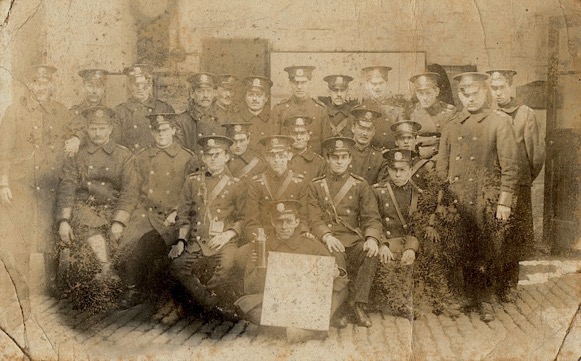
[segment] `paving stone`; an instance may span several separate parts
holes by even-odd
[[[223,322],[214,329],[210,336],[210,339],[214,340],[218,340],[228,333],[228,331],[232,328],[233,324],[234,323],[230,322],[226,321],[227,322]]]
[[[193,320],[183,329],[176,335],[171,339],[169,343],[172,344],[180,345],[182,344],[193,335],[202,327],[203,323],[201,320]]]
[[[575,318],[571,324],[567,334],[558,353],[557,360],[558,361],[578,360],[581,355],[581,307],[577,312]]]
[[[456,353],[453,349],[454,346],[451,341],[450,338],[440,324],[437,316],[431,313],[426,316],[426,323],[429,328],[430,332],[439,352],[439,355],[453,355]]]
[[[222,340],[227,341],[233,340],[237,338],[239,335],[243,333],[247,325],[247,321],[240,321],[234,325],[229,331],[222,339]]]
[[[220,321],[215,320],[211,320],[211,321],[204,324],[203,324],[201,328],[187,340],[187,344],[190,345],[197,345],[203,340],[209,337],[213,331],[215,327],[217,327],[220,323]]]

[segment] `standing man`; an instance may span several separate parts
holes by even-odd
[[[355,144],[354,139],[337,137],[325,140],[322,145],[325,151],[328,170],[326,175],[316,178],[309,183],[307,213],[311,232],[324,243],[336,259],[338,267],[346,269],[350,287],[349,304],[354,312],[357,324],[369,328],[372,324],[363,307],[368,303],[369,294],[378,263],[378,253],[379,241],[382,236],[382,226],[376,201],[370,186],[363,178],[348,172],[348,167],[352,160],[351,151]]]
[[[122,306],[125,308],[133,306],[139,299],[139,292],[146,286],[142,282],[146,273],[153,268],[156,259],[165,258],[176,238],[173,226],[175,222],[181,189],[189,174],[199,171],[198,158],[193,152],[184,148],[174,141],[176,131],[175,118],[176,114],[170,113],[155,113],[149,116],[152,136],[156,144],[141,151],[134,157],[137,171],[139,194],[139,200],[130,220],[121,244],[123,249],[127,253],[124,280],[128,287]]]
[[[61,241],[80,255],[90,252],[97,261],[96,274],[86,271],[91,268],[83,262],[83,257],[77,257],[77,263],[71,264],[70,275],[73,279],[72,285],[82,283],[83,287],[72,287],[71,292],[72,300],[80,307],[87,307],[93,300],[86,299],[90,294],[82,294],[83,290],[88,291],[84,286],[94,280],[103,282],[119,279],[113,267],[112,251],[116,249],[126,227],[137,200],[137,180],[132,153],[126,148],[115,143],[110,137],[113,130],[112,119],[114,115],[111,109],[104,107],[86,109],[83,114],[87,121],[88,144],[80,149],[76,156],[67,160],[62,170],[61,179],[58,190],[56,222]]]
[[[419,156],[424,159],[431,159],[437,154],[439,146],[439,142],[442,130],[454,116],[457,111],[455,106],[443,102],[438,99],[440,92],[438,85],[439,74],[427,72],[414,75],[410,79],[413,91],[418,100],[418,102],[411,115],[410,119],[422,125],[417,138]]]
[[[364,104],[354,108],[351,112],[354,119],[351,129],[355,143],[351,153],[352,161],[349,167],[349,171],[362,177],[371,185],[376,183],[387,177],[387,165],[380,150],[371,144],[373,138],[376,132],[376,123],[380,121],[381,113],[367,108]]]
[[[347,137],[352,137],[353,135],[351,129],[352,122],[350,112],[353,106],[348,100],[349,84],[353,79],[351,76],[345,75],[329,75],[323,79],[328,85],[331,103],[327,106],[327,110],[330,121],[331,131],[331,136],[336,137],[342,136]]]
[[[259,149],[259,140],[267,136],[275,135],[279,135],[279,128],[272,117],[270,109],[267,105],[269,98],[270,89],[273,85],[271,81],[265,77],[255,76],[244,78],[244,84],[246,89],[245,96],[246,107],[240,110],[236,116],[236,121],[250,124],[249,130],[251,137],[250,147],[255,150]]]
[[[505,252],[505,265],[503,266],[502,279],[498,293],[503,301],[515,301],[515,292],[518,281],[519,262],[525,258],[534,238],[531,193],[532,182],[536,179],[543,166],[545,158],[545,142],[541,130],[541,125],[531,108],[521,104],[512,96],[513,90],[513,78],[517,73],[513,70],[490,70],[490,85],[493,97],[500,110],[511,117],[511,122],[517,142],[519,172],[516,192],[517,200],[514,212],[514,225],[508,246]]]
[[[78,118],[82,116],[83,111],[92,107],[104,106],[103,102],[105,97],[105,87],[108,71],[103,69],[84,69],[78,72],[78,74],[83,80],[83,86],[84,98],[82,102],[71,107],[71,111],[73,111],[79,122],[87,122],[84,120]]]
[[[236,112],[235,106],[234,91],[236,84],[237,78],[228,74],[218,76],[220,77],[217,85],[216,108],[216,116],[222,124],[233,121],[233,117]]]
[[[114,123],[114,129],[113,138],[118,144],[123,145],[135,153],[155,143],[151,135],[149,120],[147,116],[154,113],[173,113],[174,109],[168,104],[160,100],[153,97],[153,67],[145,64],[137,64],[127,68],[123,71],[127,76],[129,81],[128,86],[130,97],[126,102],[120,104],[114,109],[116,116]]]
[[[365,105],[370,109],[375,109],[381,112],[382,117],[376,121],[376,135],[372,141],[372,145],[379,149],[383,150],[393,148],[394,140],[393,135],[390,131],[390,125],[396,121],[402,113],[404,109],[390,105],[388,100],[389,92],[387,87],[388,83],[388,72],[393,68],[386,66],[370,66],[362,69],[364,77],[364,89],[367,95],[361,103]]]
[[[53,99],[54,85],[53,76],[57,69],[48,65],[36,65],[30,69],[27,88],[31,91],[29,95],[21,97],[7,109],[0,125],[0,238],[14,240],[6,245],[14,256],[22,274],[27,278],[31,254],[44,256],[47,284],[51,293],[56,272],[55,255],[50,254],[55,246],[52,241],[55,233],[53,215],[58,183],[58,173],[64,161],[65,155],[65,141],[73,136],[74,126],[72,113],[63,105]],[[79,138],[74,138],[78,148]]]
[[[233,176],[245,182],[254,176],[265,171],[266,166],[263,160],[257,155],[255,151],[249,148],[252,137],[250,131],[251,123],[228,123],[223,125],[226,129],[226,136],[234,141],[230,147],[231,157],[228,163],[228,168]]]
[[[400,149],[405,149],[413,152],[412,159],[411,180],[416,186],[422,190],[426,188],[426,178],[429,173],[435,170],[435,161],[430,158],[425,159],[420,157],[417,152],[418,144],[417,145],[418,133],[422,128],[420,124],[414,121],[406,120],[401,120],[391,125],[391,129],[395,136],[395,145]]]
[[[518,152],[516,140],[508,116],[490,109],[487,103],[488,87],[487,81],[488,75],[484,73],[469,72],[457,75],[454,79],[458,81],[458,95],[464,108],[443,131],[436,168],[439,177],[446,182],[455,199],[465,232],[465,254],[466,258],[463,269],[466,295],[478,306],[481,319],[488,323],[495,318],[493,304],[495,300],[495,284],[501,261],[501,250],[505,242],[505,234],[509,219],[514,208],[513,199],[518,179]]]
[[[217,82],[215,75],[208,73],[195,73],[187,79],[191,84],[190,96],[188,108],[177,117],[177,131],[176,136],[181,144],[186,148],[196,152],[199,150],[198,139],[205,136],[218,135],[222,135],[224,131],[216,115],[215,94],[215,90]]]
[[[289,83],[292,91],[292,95],[275,106],[272,111],[272,117],[275,123],[280,129],[285,119],[298,115],[304,115],[312,118],[311,133],[309,144],[315,153],[321,154],[321,142],[332,134],[329,119],[325,105],[318,100],[310,97],[310,92],[312,73],[316,67],[312,66],[291,66],[283,69],[289,74]]]
[[[172,259],[171,270],[173,275],[186,289],[196,303],[212,312],[218,311],[220,299],[216,295],[220,295],[223,301],[232,303],[233,299],[228,300],[233,288],[231,281],[238,239],[242,232],[244,223],[242,214],[243,206],[243,191],[240,181],[229,173],[226,164],[229,158],[228,148],[233,144],[231,139],[221,136],[201,137],[198,141],[202,151],[202,161],[205,167],[203,171],[190,175],[185,183],[179,199],[175,226],[178,231],[178,237],[172,246],[168,256]]]
[[[314,152],[308,145],[310,134],[309,127],[313,120],[309,117],[299,115],[286,119],[283,125],[288,134],[293,140],[289,156],[290,156],[289,167],[295,174],[303,174],[306,182],[310,182],[310,180],[324,174],[326,167],[326,163],[322,157]]]

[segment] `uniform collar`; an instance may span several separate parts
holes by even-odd
[[[329,106],[328,107],[328,112],[330,116],[335,116],[340,113],[346,116],[350,114],[351,107],[346,103],[342,105],[339,107],[337,106],[331,102]]]
[[[277,250],[278,250],[283,246],[285,246],[293,250],[297,249],[301,246],[300,237],[301,236],[297,235],[297,230],[295,230],[295,231],[291,237],[287,240],[283,240],[279,239],[276,235],[273,237],[273,241],[274,240],[272,249],[276,251]]]
[[[506,104],[500,107],[499,109],[504,112],[508,114],[514,113],[520,106],[520,105],[516,99],[512,97],[511,96],[511,100]]]
[[[90,141],[87,145],[87,150],[90,154],[94,154],[98,149],[103,149],[107,154],[111,154],[114,151],[116,143],[112,140],[109,140],[107,143],[101,146],[97,146],[91,142]]]
[[[292,95],[290,99],[290,103],[291,102],[295,104],[304,104],[308,102],[311,98],[309,97],[301,99],[297,98],[296,96]]]
[[[261,120],[265,122],[269,120],[270,116],[270,111],[266,105],[258,114],[253,113],[250,109],[246,108],[244,120],[248,122],[249,121],[253,118],[256,117],[260,118]]]
[[[231,174],[227,167],[224,168],[224,169],[219,175],[215,176],[210,172],[208,170],[204,170],[204,175],[207,177],[221,179],[224,175],[231,177]]]
[[[353,146],[353,150],[360,152],[365,152],[370,148],[371,144],[372,143],[366,144],[368,145],[363,146],[356,142],[354,148]]]
[[[306,160],[310,162],[311,161],[314,159],[315,155],[311,148],[309,147],[308,146],[305,150],[300,153],[296,153],[291,150],[292,154],[292,157],[300,156]]]
[[[345,179],[351,175],[347,169],[343,174],[339,175],[335,175],[334,173],[329,170],[328,169],[326,177],[333,181],[337,181]]]
[[[408,181],[405,185],[400,187],[400,186],[395,185],[393,181],[390,179],[388,182],[392,189],[396,189],[407,190],[411,188],[412,188],[410,180],[408,180]]]
[[[438,100],[436,100],[434,104],[430,107],[425,109],[426,112],[430,115],[434,116],[442,112],[443,107],[440,101]]]
[[[460,123],[465,123],[467,119],[471,118],[475,120],[476,122],[480,122],[489,115],[492,111],[490,108],[486,108],[484,107],[476,113],[470,113],[465,107],[462,111],[459,116],[459,119]]]
[[[215,105],[215,103],[212,103],[209,108],[205,108],[197,104],[192,100],[190,100],[189,105],[189,111],[191,115],[195,118],[206,115],[212,116],[214,111]]]
[[[266,176],[267,174],[270,178],[279,179],[277,180],[284,179],[288,175],[289,171],[290,171],[288,167],[287,168],[283,174],[281,175],[280,176],[269,168],[266,171]]]
[[[162,151],[168,154],[169,156],[174,157],[177,155],[181,147],[175,142],[174,141],[171,145],[165,148],[160,148],[156,146],[152,146],[149,150],[149,154],[152,158],[153,157]]]

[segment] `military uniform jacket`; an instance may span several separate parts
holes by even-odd
[[[73,114],[74,118],[75,136],[80,139],[83,144],[88,141],[86,133],[87,122],[86,118],[82,115],[83,111],[84,111],[93,107],[102,106],[106,106],[101,103],[94,105],[91,104],[86,101],[82,101],[84,102],[72,106],[70,110]]]
[[[444,130],[442,135],[436,169],[438,176],[450,184],[449,188],[464,211],[471,213],[466,215],[474,219],[480,219],[487,199],[495,203],[512,206],[512,195],[516,187],[518,172],[517,145],[508,116],[500,112],[487,109],[483,109],[477,113],[472,114],[465,110],[458,114]]]
[[[455,115],[457,111],[455,106],[440,101],[436,101],[432,107],[424,109],[418,104],[414,109],[410,117],[412,121],[418,122],[421,126],[417,137],[419,154],[423,158],[428,159],[438,152],[440,137],[443,129]]]
[[[283,200],[296,200],[302,203],[302,207],[299,215],[301,222],[298,227],[299,233],[308,231],[308,227],[306,223],[306,189],[307,185],[302,174],[297,174],[290,170],[288,170],[280,176],[269,170],[253,177],[249,182],[248,192],[245,211],[245,218],[247,222],[247,239],[254,239],[253,234],[258,234],[257,228],[264,228],[268,231],[272,228],[270,214],[266,214],[266,205],[272,201]]]
[[[197,153],[199,149],[198,139],[204,136],[217,135],[224,135],[225,132],[215,113],[216,113],[216,106],[214,102],[209,108],[204,108],[196,104],[191,99],[187,110],[177,116],[176,121],[177,126],[176,137],[181,144],[186,148],[191,150]]]
[[[138,193],[137,178],[132,152],[111,140],[103,146],[96,146],[92,143],[82,147],[74,157],[68,158],[62,170],[60,183],[58,188],[57,209],[57,220],[69,218],[66,213],[71,208],[74,222],[93,228],[103,226],[115,221],[127,225],[131,214],[137,202]]]
[[[248,149],[245,153],[239,156],[237,155],[231,154],[231,157],[228,163],[228,168],[231,174],[235,177],[240,179],[245,182],[246,180],[250,179],[256,175],[264,172],[266,168],[264,161],[252,150]]]
[[[384,150],[394,148],[395,144],[395,138],[393,133],[390,128],[391,125],[397,121],[403,111],[401,108],[395,107],[387,103],[387,99],[378,100],[367,98],[360,103],[372,109],[376,109],[382,113],[382,117],[376,120],[376,132],[374,137],[370,143],[377,149]]]
[[[349,167],[349,171],[362,177],[370,184],[374,184],[388,178],[387,163],[383,157],[382,152],[378,149],[371,145],[361,149],[356,145],[352,150],[352,161]]]
[[[382,233],[382,226],[376,200],[370,187],[365,179],[357,175],[347,172],[339,176],[327,172],[324,176],[312,180],[308,186],[307,214],[311,231],[320,240],[325,234],[330,233],[341,241],[346,248],[364,241],[364,238],[372,237],[380,241]],[[328,187],[330,198],[325,190],[325,183]],[[337,198],[341,191],[345,196]],[[336,212],[332,211],[334,206]],[[339,223],[337,216],[341,219]],[[349,185],[345,186],[348,181]]]
[[[157,113],[173,113],[174,109],[168,104],[151,96],[143,103],[133,98],[115,107],[114,129],[113,138],[118,144],[123,145],[135,153],[151,145],[154,145],[154,140],[151,133],[150,122],[146,115]]]
[[[540,123],[536,117],[534,112],[529,106],[517,104],[516,99],[512,98],[508,104],[499,109],[510,116],[512,120],[512,124],[519,150],[519,176],[518,185],[530,185],[538,175],[542,168],[545,160],[545,141],[542,136]]]
[[[202,247],[215,234],[232,230],[241,236],[244,225],[243,215],[244,201],[242,183],[225,169],[221,174],[213,176],[210,172],[204,171],[191,174],[185,182],[179,200],[175,227],[191,229],[191,238],[196,240]]]
[[[420,190],[409,182],[402,187],[397,187],[390,180],[373,185],[373,189],[377,202],[385,234],[385,237],[390,249],[400,255],[407,249],[412,249],[417,252],[419,249],[419,243],[416,237],[406,237],[404,240],[402,237],[414,234],[413,224],[410,224],[411,216],[417,209],[417,202],[420,195]],[[406,226],[402,223],[396,210],[395,201],[397,203]],[[388,186],[391,187],[395,200],[394,202],[390,194]]]
[[[241,122],[250,123],[249,129],[250,135],[250,147],[255,150],[260,149],[259,140],[267,136],[276,135],[280,135],[280,125],[274,122],[274,119],[271,118],[271,110],[266,106],[260,113],[256,114],[252,113],[248,108],[246,108],[237,113],[235,117],[236,122]]]
[[[219,123],[222,124],[232,122],[234,119],[235,114],[237,113],[236,108],[234,104],[232,104],[226,107],[223,107],[216,102],[214,103],[215,109],[215,115]]]
[[[303,174],[305,182],[309,183],[308,182],[314,178],[323,175],[326,171],[326,162],[320,155],[315,153],[312,149],[308,148],[301,153],[293,153],[290,161],[287,167],[292,170],[296,174]]]
[[[431,172],[435,171],[435,162],[431,159],[424,159],[420,157],[414,157],[412,161],[412,169],[411,182],[421,190],[424,190],[426,186],[426,178]],[[387,179],[386,176],[383,180]],[[387,176],[388,175],[386,171]]]
[[[293,96],[281,102],[273,108],[271,117],[280,129],[285,119],[294,116],[301,115],[310,116],[313,120],[309,127],[311,132],[309,145],[315,153],[322,154],[321,145],[322,141],[331,136],[331,129],[327,111],[325,105],[320,101],[316,99],[310,98],[303,100]]]
[[[353,105],[346,103],[339,107],[331,102],[327,106],[327,110],[330,122],[331,130],[331,136],[336,137],[342,136],[352,138],[353,134],[351,128],[353,124],[353,117],[350,113]]]

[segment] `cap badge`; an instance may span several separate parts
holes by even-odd
[[[283,203],[278,203],[276,207],[276,208],[279,213],[283,213],[285,211],[285,207]]]
[[[156,121],[160,122],[164,121],[164,116],[162,115],[157,115],[156,120]]]
[[[212,147],[216,146],[216,143],[214,139],[209,139],[207,143],[207,146]]]
[[[206,74],[202,74],[200,77],[200,81],[203,82],[207,82],[208,80],[208,78]]]
[[[134,67],[134,72],[133,70],[134,75],[140,75],[141,73],[141,68],[139,67]]]
[[[279,139],[277,138],[273,138],[271,142],[272,145],[278,145],[279,143]]]
[[[343,77],[339,76],[336,78],[336,83],[343,83]]]
[[[342,140],[337,140],[335,144],[335,147],[337,148],[341,148],[345,145],[344,144]]]
[[[261,86],[260,81],[260,79],[256,78],[254,79],[253,80],[252,85],[255,86]]]
[[[296,121],[296,125],[299,126],[304,126],[305,124],[304,119],[300,118],[297,118]]]
[[[239,124],[238,124],[234,126],[234,131],[237,132],[241,132],[242,130],[242,126]]]
[[[97,117],[103,117],[104,115],[103,110],[99,109],[100,110],[97,110],[95,114],[96,114]]]
[[[372,119],[373,116],[371,112],[366,112],[365,114],[365,118],[369,120]]]
[[[304,74],[304,73],[303,69],[300,68],[296,70],[296,75],[299,76],[303,76]]]
[[[399,160],[398,161],[403,159],[403,156],[401,152],[395,152],[394,157],[395,160]]]

